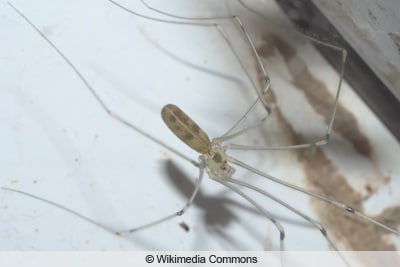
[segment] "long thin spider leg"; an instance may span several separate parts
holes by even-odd
[[[212,178],[212,179],[221,184],[225,186],[238,194],[250,203],[256,208],[258,209],[260,213],[266,217],[275,225],[278,230],[280,234],[279,238],[280,242],[280,250],[284,252],[284,244],[285,234],[284,229],[280,223],[274,218],[272,214],[271,214],[262,207],[255,201],[246,194],[240,190],[233,186],[225,182],[225,180],[220,179],[216,178]]]
[[[347,53],[345,49],[338,47],[334,49],[339,49],[342,53],[341,69],[339,82],[335,97],[333,110],[332,110],[325,136],[324,138],[318,141],[312,143],[287,146],[275,146],[271,147],[267,146],[251,146],[236,144],[228,144],[224,147],[231,149],[238,150],[282,150],[301,149],[313,147],[323,146],[329,143],[330,139],[330,135],[332,130],[333,124],[337,110],[338,101],[340,96],[342,80],[343,80],[344,70]]]
[[[212,26],[216,27],[220,34],[227,44],[237,60],[239,62],[242,69],[251,83],[253,88],[255,89],[259,96],[240,119],[225,133],[220,137],[214,139],[217,141],[224,141],[230,139],[239,135],[251,129],[255,128],[259,126],[265,122],[265,118],[261,119],[257,125],[249,127],[233,134],[229,134],[240,126],[250,115],[254,110],[259,102],[265,100],[264,96],[268,91],[270,87],[269,78],[266,74],[257,51],[254,48],[253,42],[242,25],[241,28],[242,31],[246,32],[246,39],[251,45],[252,51],[257,59],[257,63],[260,64],[260,68],[266,78],[267,82],[261,92],[250,77],[250,74],[245,67],[224,30],[219,24],[186,23],[190,25],[202,26],[207,27]],[[221,20],[227,20],[238,19],[233,16],[208,17],[206,18],[197,18],[183,17],[161,11],[152,7],[145,2],[141,1],[147,8],[161,14],[172,17],[180,19],[191,20],[208,20],[212,19]],[[270,113],[270,108],[266,105],[267,114],[267,118]],[[123,7],[119,4],[118,4],[111,0],[108,0],[115,4],[119,7]],[[151,19],[150,17],[139,15],[147,19]],[[200,67],[191,65],[190,67],[198,68]],[[132,11],[133,14],[138,15],[137,12]],[[179,22],[180,25],[185,24],[185,22]],[[129,9],[125,8],[123,9],[129,12]],[[167,21],[170,23],[174,23],[174,21]],[[186,61],[184,65],[188,65]],[[240,25],[241,23],[239,19]]]
[[[243,71],[247,77],[256,93],[258,97],[256,100],[255,104],[250,107],[247,111],[223,136],[228,135],[242,124],[253,110],[255,109],[257,103],[260,101],[262,102],[267,114],[270,114],[271,110],[264,96],[270,88],[270,79],[265,70],[257,51],[256,51],[254,43],[242,23],[240,19],[236,16],[208,18],[206,19],[221,19],[232,20],[239,26],[241,31],[244,35],[246,41],[250,47],[253,55],[256,59],[257,65],[264,77],[265,83],[262,89],[259,89],[251,78],[250,74],[244,64],[240,58],[238,53],[234,47],[231,41],[225,32],[223,27],[217,23],[202,23],[190,22],[176,21],[162,20],[145,16],[129,9],[116,2],[112,0],[107,0],[111,3],[122,9],[127,12],[140,17],[156,21],[172,23],[173,24],[198,26],[207,27],[215,27],[239,63]],[[172,14],[166,13],[151,7],[150,9],[159,13],[169,16],[181,19],[191,19],[188,18],[176,16]],[[149,8],[149,5],[144,3],[145,6]],[[193,20],[200,19],[198,18],[193,18]]]
[[[264,15],[257,11],[258,10],[253,9],[244,3],[243,2],[242,0],[238,0],[239,3],[248,10],[258,15],[259,16],[264,17]]]
[[[117,235],[123,235],[130,234],[137,231],[147,228],[148,228],[161,223],[169,220],[176,217],[181,216],[189,209],[193,202],[199,190],[202,181],[204,176],[204,166],[199,167],[199,175],[197,183],[195,188],[191,196],[186,204],[180,210],[162,218],[150,223],[137,227],[128,230],[120,231],[116,232]]]
[[[214,20],[225,19],[230,18],[230,16],[220,16],[202,17],[188,17],[176,15],[171,13],[165,12],[161,10],[154,8],[145,1],[144,0],[140,0],[140,2],[144,5],[150,10],[151,10],[160,14],[179,19],[188,20],[205,20],[216,19]],[[114,1],[110,0],[108,1],[112,1],[112,2]]]
[[[241,20],[238,16],[234,15],[230,16],[212,16],[204,18],[200,17],[188,17],[180,16],[170,13],[168,13],[152,7],[143,0],[140,0],[147,8],[160,14],[179,19],[190,20],[233,20],[237,23],[240,28],[241,32],[245,35],[247,43],[251,48],[253,55],[256,59],[257,64],[263,75],[265,82],[264,88],[260,91],[263,95],[269,90],[270,84],[270,79],[266,72],[259,55],[256,49],[253,41],[249,34],[245,28]],[[264,105],[267,109],[267,112],[270,113],[270,110],[266,101],[260,93],[259,96]],[[247,70],[243,65],[243,68],[246,72],[249,77]],[[255,87],[254,83],[252,87]],[[239,60],[241,64],[243,63]],[[112,0],[108,0],[112,2]]]
[[[243,34],[245,35],[247,42],[250,46],[252,50],[253,54],[253,55],[256,59],[257,64],[262,73],[265,83],[263,88],[260,92],[264,94],[269,90],[270,86],[270,79],[266,72],[266,71],[259,55],[257,51],[253,41],[251,37],[245,28],[243,23],[239,17],[237,16],[233,16],[233,19],[236,21],[240,28]],[[260,95],[259,96],[261,99],[265,106],[267,106],[266,100]],[[269,112],[270,114],[270,110],[266,110]]]
[[[382,228],[396,235],[400,236],[400,232],[372,218],[364,214],[345,204],[331,199],[327,197],[304,189],[300,187],[290,183],[286,182],[267,174],[244,163],[232,157],[228,156],[227,159],[230,162],[234,164],[244,168],[256,174],[266,178],[272,181],[285,186],[306,194],[313,197],[330,204],[338,208],[346,211],[354,216],[357,216]]]
[[[152,45],[158,49],[163,53],[174,60],[175,60],[183,65],[193,69],[228,81],[231,81],[239,86],[243,86],[243,81],[239,78],[233,75],[229,74],[213,69],[209,67],[204,67],[191,62],[191,61],[185,58],[183,58],[167,49],[161,46],[157,41],[146,34],[144,30],[140,29],[144,36]]]
[[[318,44],[332,49],[338,51],[342,54],[339,75],[340,76],[336,92],[334,103],[328,123],[326,133],[324,138],[318,141],[312,143],[306,144],[302,144],[287,146],[264,147],[248,146],[233,144],[229,145],[229,149],[242,150],[267,150],[296,149],[300,149],[318,146],[322,146],[328,144],[330,140],[330,136],[337,110],[337,106],[341,90],[345,68],[345,64],[347,56],[347,50],[340,46],[331,44],[320,40],[312,36],[310,36],[298,30],[292,30],[294,33],[299,34],[312,41]],[[257,15],[270,23],[275,23],[270,21],[267,17],[256,10],[246,4],[241,0],[237,0],[243,7]]]
[[[84,215],[67,207],[47,199],[19,190],[11,188],[3,187],[1,187],[1,189],[7,191],[16,193],[35,199],[43,202],[56,207],[67,212],[76,216],[103,229],[114,234],[116,233],[116,231]]]
[[[108,1],[112,4],[120,8],[125,11],[134,15],[142,18],[147,19],[154,21],[165,23],[177,24],[186,25],[202,25],[202,23],[190,22],[182,22],[174,20],[159,19],[159,18],[152,17],[145,15],[142,14],[132,10],[122,5],[115,1],[111,0],[106,0]],[[212,26],[212,24],[207,24],[210,26]]]
[[[247,76],[250,81],[258,96],[257,100],[241,118],[226,132],[220,137],[222,140],[227,136],[231,135],[232,132],[236,129],[246,120],[250,113],[254,111],[256,104],[260,101],[262,102],[266,111],[268,115],[272,112],[266,100],[265,95],[270,88],[270,79],[266,72],[259,55],[256,49],[253,41],[249,34],[245,28],[242,22],[238,16],[232,16],[233,21],[238,25],[242,33],[245,37],[246,42],[250,47],[253,55],[256,59],[257,65],[263,76],[265,82],[263,87],[260,91],[250,77],[250,75],[247,69],[243,64],[235,50],[232,45],[228,43],[237,59],[242,67],[243,70]]]
[[[245,28],[240,18],[236,15],[230,16],[212,16],[204,18],[200,17],[188,17],[180,16],[162,11],[158,9],[154,8],[148,4],[144,0],[140,0],[147,8],[158,13],[175,18],[189,20],[212,20],[210,19],[216,20],[233,19],[237,23],[240,28],[241,32],[245,35],[247,43],[251,47],[253,55],[256,59],[257,64],[261,71],[263,75],[264,79],[266,83],[261,91],[264,95],[270,87],[270,81],[269,77],[266,73],[265,69],[263,65],[260,57],[256,49],[253,41],[249,34]],[[266,107],[268,107],[265,99],[259,93],[259,97]],[[269,114],[270,112],[269,107],[267,110]],[[247,73],[246,68],[243,67]]]
[[[26,16],[9,2],[6,3],[10,6],[31,26],[56,52],[69,66],[83,83],[86,88],[87,88],[107,114],[112,118],[127,126],[129,128],[149,139],[158,144],[162,146],[183,159],[193,164],[194,166],[199,167],[198,162],[186,156],[185,155],[159,140],[153,136],[147,133],[131,123],[127,121],[117,114],[110,110],[95,90],[85,78],[67,57],[57,48],[55,44],[50,41],[45,35],[45,34],[38,29]]]
[[[117,235],[126,235],[147,228],[151,227],[171,219],[175,217],[183,215],[191,205],[194,199],[197,194],[201,184],[204,175],[204,166],[199,169],[199,177],[195,188],[189,200],[181,210],[172,214],[152,222],[127,230],[119,231],[115,230],[88,217],[80,213],[60,204],[32,194],[19,190],[5,187],[1,187],[2,190],[8,191],[20,194],[43,202],[61,209],[80,218],[101,228],[107,231]]]
[[[258,89],[254,82],[251,78],[249,73],[247,69],[244,65],[238,54],[234,48],[231,42],[221,26],[217,24],[217,28],[228,45],[230,49],[238,61],[242,69],[248,78],[253,88],[256,92],[258,96],[255,102],[239,120],[226,132],[221,136],[223,137],[228,135],[240,126],[255,109],[256,105],[261,101],[263,104],[268,116],[272,112],[264,96],[268,91],[270,87],[270,80],[266,73],[262,64],[257,61],[259,67],[263,73],[263,77],[265,77],[266,84],[264,86],[262,90]],[[241,25],[241,29],[245,32],[246,39],[249,45],[253,48],[254,46],[253,42],[245,29]],[[255,55],[256,58],[259,58],[257,51],[256,52],[255,47],[252,51]],[[232,18],[236,18],[235,16]]]
[[[332,247],[334,250],[338,250],[333,241],[328,237],[326,229],[318,222],[290,205],[269,193],[263,190],[248,183],[238,180],[230,178],[226,178],[225,181],[245,187],[246,187],[259,193],[271,199],[276,202],[295,213],[296,214],[312,224],[314,226],[319,229],[319,230],[324,237]]]
[[[250,150],[257,151],[278,150],[284,150],[303,149],[315,147],[325,146],[328,142],[329,138],[325,137],[325,138],[316,142],[303,144],[284,146],[252,146],[236,144],[227,144],[224,146],[226,149],[239,150],[252,151]]]
[[[347,50],[346,50],[343,48],[334,46],[333,48],[338,50],[341,51],[342,55],[341,68],[340,75],[340,79],[338,85],[334,103],[334,105],[331,115],[332,113],[330,120],[327,131],[327,137],[326,135],[327,142],[329,142],[331,129],[332,129],[333,123],[337,110],[337,105],[339,98],[342,86],[343,79],[345,67],[345,64],[347,56]],[[320,42],[319,42],[320,44],[322,43]]]
[[[334,104],[328,124],[326,133],[324,138],[312,143],[287,146],[276,146],[272,147],[254,146],[250,146],[235,144],[229,144],[227,147],[231,149],[240,150],[278,150],[301,149],[326,145],[330,139],[330,135],[337,109],[337,105],[340,94],[344,71],[344,68],[347,55],[347,51],[342,47],[333,45],[319,40],[309,36],[306,36],[308,39],[325,46],[335,49],[342,53],[341,69],[340,74],[340,78],[336,92]],[[263,90],[259,94],[259,98],[263,103],[267,109],[268,114],[270,114],[270,110],[263,96],[270,88],[270,79],[266,73],[260,57],[255,47],[254,43],[239,17],[235,16],[230,17],[226,16],[220,16],[203,18],[197,17],[184,17],[161,11],[148,5],[145,1],[141,0],[142,3],[149,9],[161,14],[179,19],[194,20],[221,19],[232,19],[237,23],[245,37],[248,44],[251,48],[253,55],[256,59],[257,64],[263,75],[265,82]],[[236,136],[241,133],[230,134],[230,133],[240,126],[243,121],[245,121],[256,105],[253,105],[229,130],[216,140],[223,141],[230,139],[232,137]],[[266,19],[263,15],[248,6],[241,1],[238,2],[247,9]],[[251,82],[252,82],[246,68],[242,65],[243,70],[245,71]],[[242,64],[232,46],[230,46],[235,55],[240,63]],[[227,40],[227,41],[229,45],[229,40]],[[255,87],[254,83],[252,87]]]
[[[327,232],[325,228],[322,224],[315,220],[311,218],[302,212],[293,207],[287,203],[263,190],[250,184],[235,179],[229,178],[223,180],[225,181],[245,187],[255,191],[271,199],[281,205],[290,210],[307,221],[309,222],[319,230],[322,235],[328,242],[332,249],[336,251],[347,266],[348,267],[350,267],[350,265],[334,243],[329,237]]]
[[[270,115],[267,115],[258,122],[252,125],[241,130],[230,135],[226,136],[222,138],[215,138],[213,139],[219,142],[223,142],[241,135],[251,130],[259,127],[265,123],[269,116]]]
[[[259,98],[257,98],[247,111],[245,113],[235,125],[223,135],[212,140],[219,142],[223,142],[238,136],[250,130],[261,126],[266,120],[269,116],[269,113],[257,123],[253,125],[243,129],[231,134],[232,130],[238,126],[240,124],[247,119],[250,114],[255,108],[259,102]]]

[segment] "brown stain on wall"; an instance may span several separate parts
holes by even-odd
[[[318,114],[322,115],[326,123],[328,124],[331,118],[333,104],[334,104],[335,97],[330,94],[324,83],[315,78],[309,70],[305,62],[297,55],[296,50],[280,37],[276,35],[269,35],[263,38],[266,43],[266,46],[271,47],[271,45],[277,49],[283,57],[292,77],[292,82],[296,87],[301,88],[311,106]],[[356,150],[361,154],[370,157],[372,149],[367,137],[359,130],[357,120],[354,115],[343,106],[339,102],[336,115],[335,122],[333,126],[333,130],[345,136],[353,145]],[[265,48],[260,48],[260,55],[264,56]]]
[[[321,222],[328,231],[328,235],[341,242],[344,250],[357,250],[361,251],[368,250],[395,250],[395,246],[388,241],[383,234],[382,230],[373,224],[361,221],[348,214],[344,211],[334,207],[314,198],[312,201]],[[298,160],[302,165],[305,172],[307,188],[311,191],[327,196],[332,199],[339,200],[362,212],[362,199],[361,195],[354,191],[343,176],[339,174],[337,169],[326,156],[321,149],[315,148],[292,151],[296,154]],[[293,143],[304,143],[304,138],[293,129],[289,122],[284,116],[277,105],[274,105],[273,114],[280,123],[281,129],[287,133],[287,138]],[[275,98],[272,91],[271,91],[267,100],[271,103],[275,103]]]
[[[389,37],[393,40],[394,44],[398,47],[397,48],[400,56],[400,35],[399,33],[391,32],[387,34],[389,35]]]
[[[388,238],[388,232],[373,224],[360,219],[320,200],[312,198],[312,203],[319,219],[335,242],[340,243],[339,249],[361,251],[377,251],[396,250],[395,246]],[[363,197],[350,186],[345,177],[340,174],[337,167],[325,154],[319,147],[310,149],[292,150],[303,167],[305,174],[305,183],[308,190],[328,197],[346,204],[363,213]],[[271,35],[264,39],[265,43],[258,50],[262,57],[268,57],[276,49],[282,54],[292,76],[294,85],[303,91],[313,109],[324,117],[326,122],[329,122],[333,97],[329,93],[324,84],[313,76],[309,71],[305,63],[297,55],[295,49],[278,36]],[[333,130],[340,133],[352,143],[358,153],[371,159],[372,149],[366,136],[359,130],[355,116],[339,103]],[[279,123],[279,127],[285,132],[290,143],[295,144],[306,143],[305,138],[293,128],[276,103],[276,99],[272,89],[266,97],[272,108],[272,114]],[[375,218],[394,229],[400,225],[400,206],[386,208]]]

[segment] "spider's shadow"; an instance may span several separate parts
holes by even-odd
[[[262,216],[256,208],[250,206],[245,202],[237,201],[230,198],[223,192],[217,195],[208,195],[203,193],[200,186],[200,189],[195,198],[191,206],[201,209],[203,213],[202,222],[199,222],[206,226],[211,235],[217,235],[219,240],[227,245],[232,247],[232,249],[237,249],[241,247],[240,238],[235,238],[228,235],[223,231],[231,223],[243,221],[232,211],[238,209],[244,212],[242,218],[247,216],[246,220],[249,219],[254,218],[254,216]],[[186,176],[174,162],[170,160],[166,160],[164,163],[165,177],[176,189],[182,195],[188,200],[195,188],[195,183],[191,178]],[[249,235],[260,243],[260,248],[263,241],[259,238],[261,237],[260,232],[265,231],[262,229],[255,229],[245,224],[240,224]],[[273,216],[282,222],[299,224],[299,221],[293,221],[287,218],[282,218],[279,216]],[[305,224],[301,226],[310,227],[310,224],[303,223]],[[265,219],[265,225],[267,226],[269,220]],[[185,212],[191,212],[191,208]],[[203,183],[207,182],[205,177]],[[229,192],[229,189],[225,189]]]
[[[226,197],[224,194],[214,195],[209,195],[202,193],[201,186],[192,204],[192,208],[195,207],[202,210],[202,222],[198,222],[205,225],[209,230],[211,235],[217,235],[223,241],[229,244],[233,247],[237,247],[240,245],[228,236],[224,234],[223,229],[227,227],[231,223],[239,220],[239,219],[232,210],[232,205],[235,209],[237,208],[247,212],[247,215],[251,214],[251,216],[259,216],[258,211],[254,208],[249,207]],[[169,160],[164,161],[165,178],[171,183],[176,190],[188,200],[193,192],[196,185],[193,179],[187,177],[173,161]],[[259,235],[244,225],[243,227],[255,238],[259,238]],[[191,208],[185,212],[191,212]],[[208,181],[204,180],[203,183]]]

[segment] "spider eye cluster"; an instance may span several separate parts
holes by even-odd
[[[206,169],[208,174],[211,178],[215,178],[224,179],[231,178],[235,171],[233,167],[228,164],[227,157],[225,151],[225,149],[221,147],[222,146],[218,143],[214,143],[211,148],[210,152],[206,154],[202,155],[204,161],[206,165]]]

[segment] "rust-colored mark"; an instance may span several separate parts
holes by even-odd
[[[184,222],[180,222],[182,223],[179,223],[180,227],[186,232],[189,232],[190,231],[190,227]]]
[[[377,193],[381,187],[382,186],[387,184],[390,183],[391,179],[390,177],[380,177],[380,178],[377,184],[373,183],[374,181],[378,181],[377,180],[371,181],[367,184],[365,186],[365,191],[366,193],[363,198],[364,201],[368,200],[369,198]]]
[[[168,160],[172,160],[171,154],[170,156],[166,151],[160,150],[160,152],[164,158]]]
[[[371,194],[373,190],[371,186],[368,184],[365,186],[367,192],[369,193],[367,194]]]

